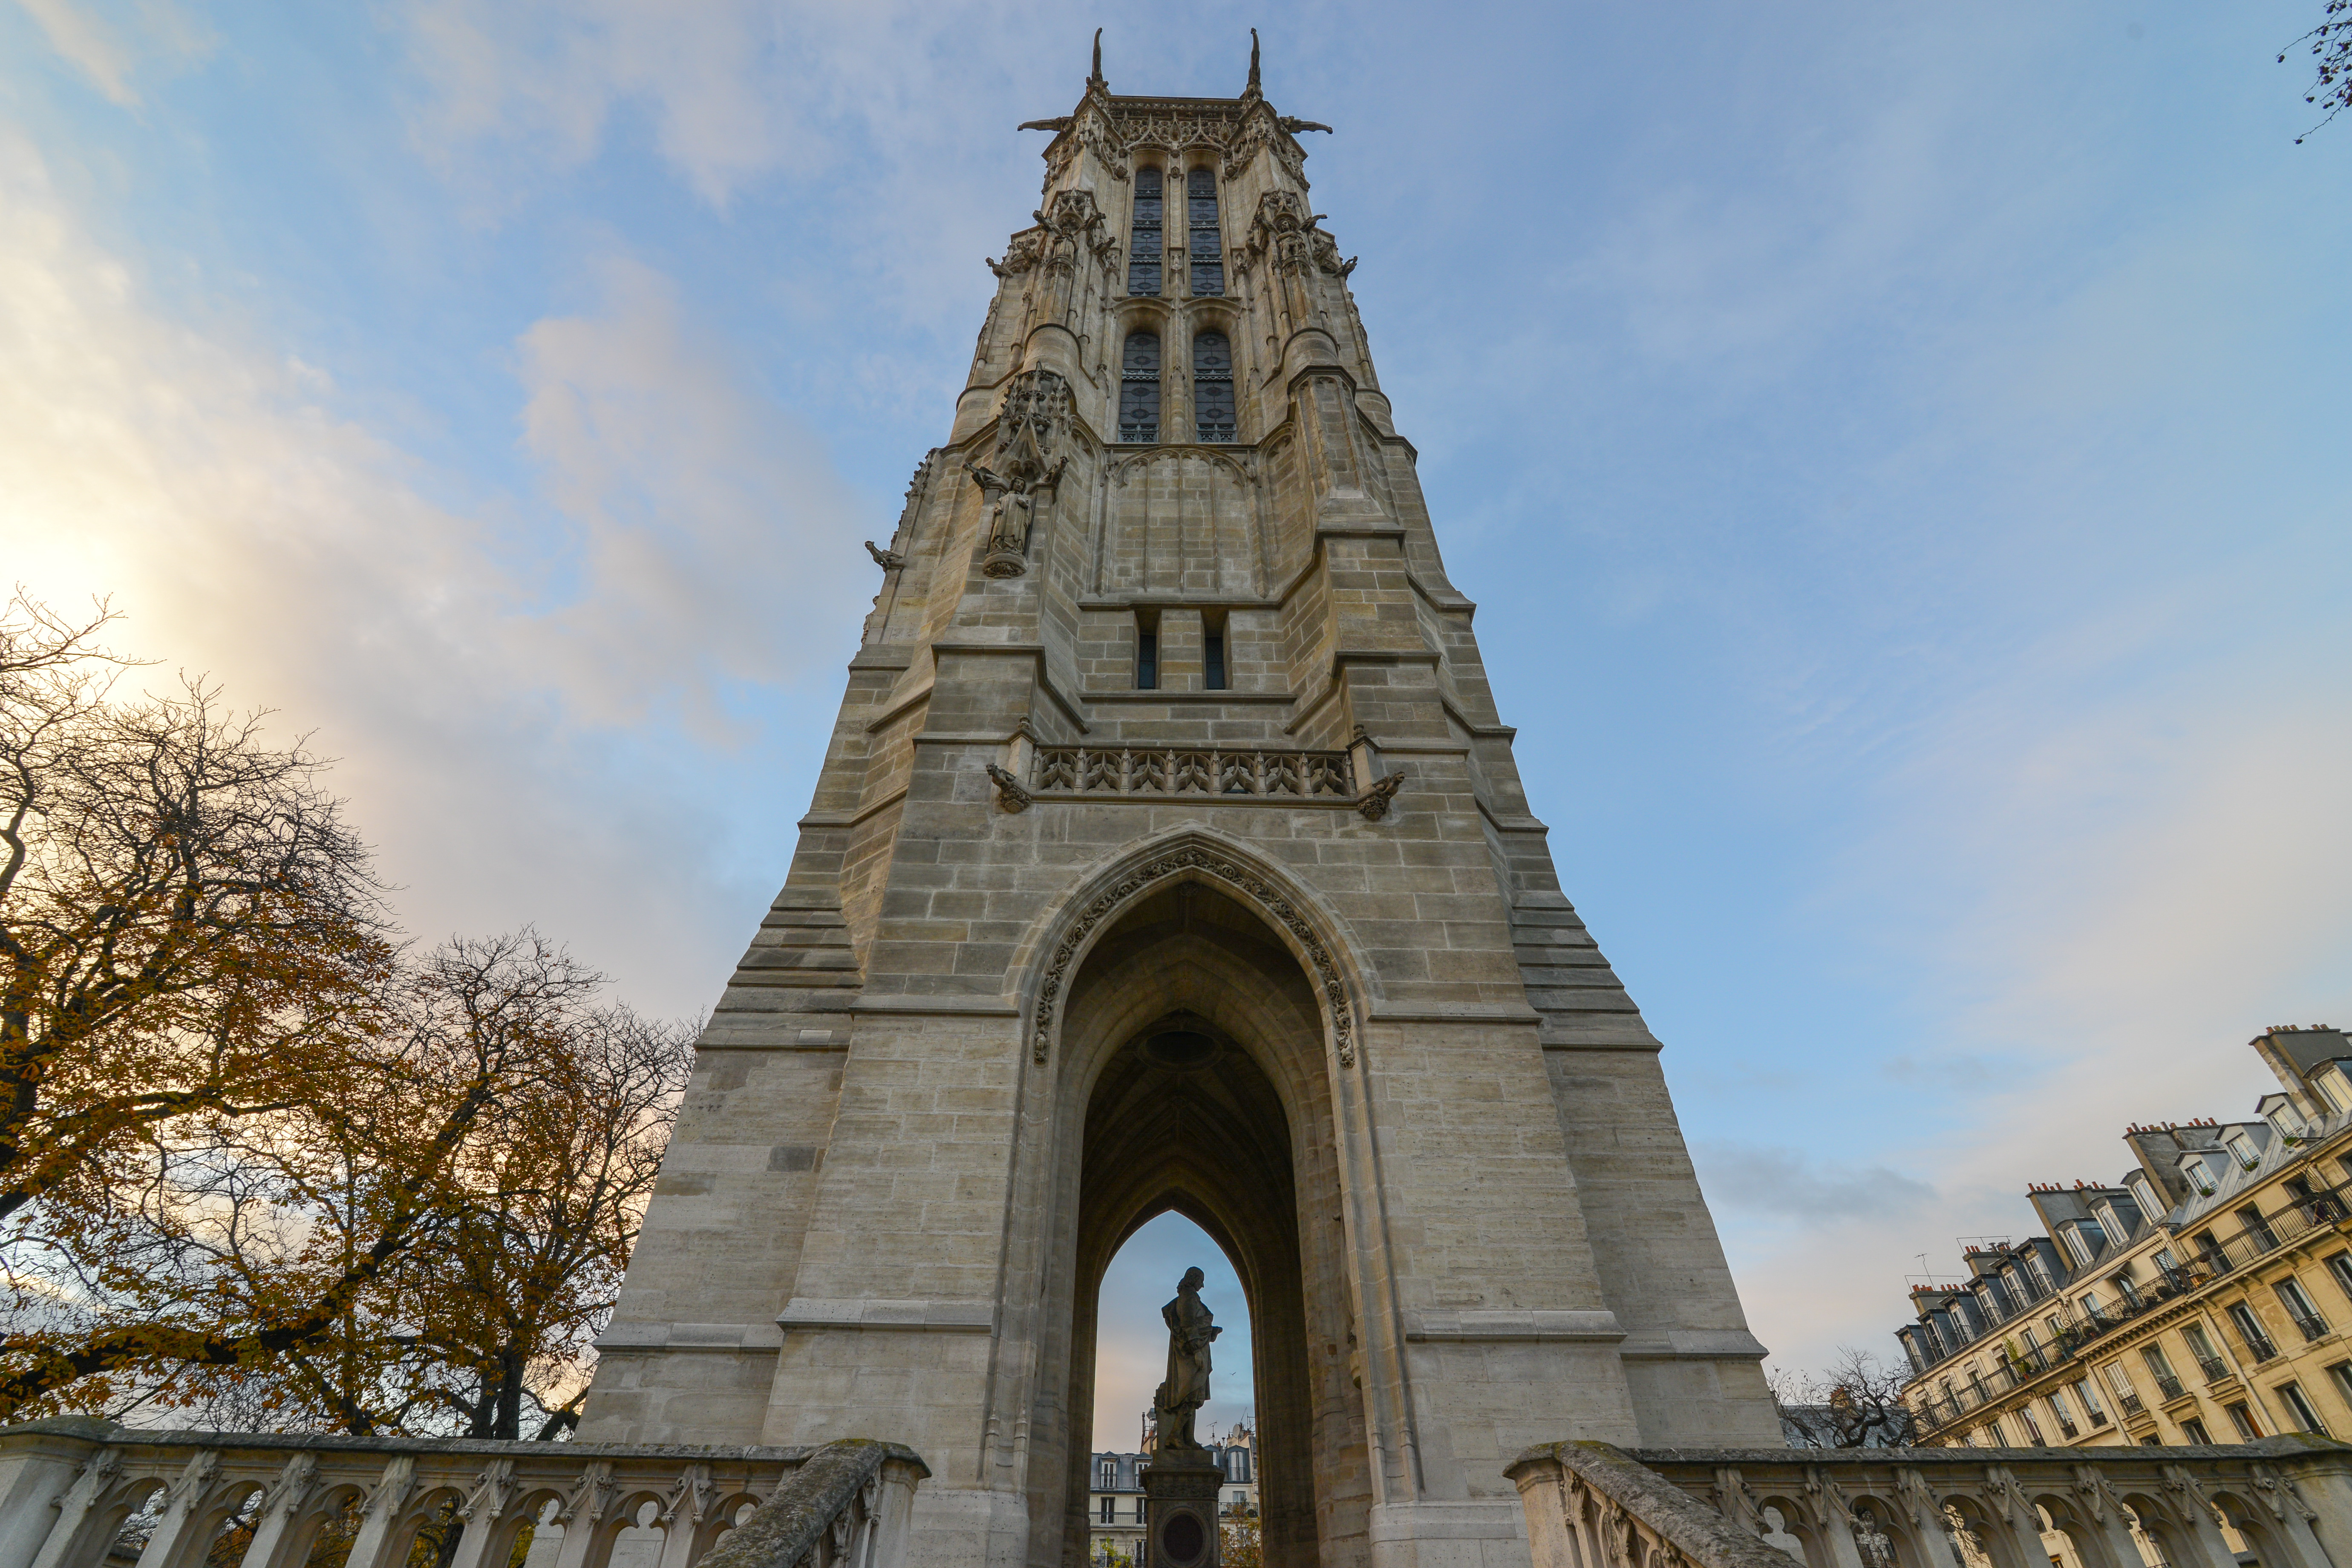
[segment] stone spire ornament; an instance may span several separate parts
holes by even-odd
[[[1260,45],[1257,30],[1251,27],[1252,47],[1244,97],[1262,96]]]
[[[1101,40],[1103,29],[1098,27],[1096,31],[1093,41],[1091,68],[1087,83],[1089,89],[1107,90],[1108,84],[1103,71]]]

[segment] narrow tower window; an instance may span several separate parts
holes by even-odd
[[[1135,331],[1126,337],[1122,358],[1122,378],[1118,421],[1118,441],[1151,443],[1159,441],[1160,378],[1160,339],[1151,331]]]
[[[1156,168],[1143,168],[1136,173],[1128,292],[1132,296],[1157,296],[1160,293],[1163,250],[1163,191],[1161,172]]]
[[[1204,443],[1228,443],[1236,440],[1235,408],[1231,350],[1227,336],[1219,331],[1200,332],[1193,341],[1194,404],[1198,441]]]
[[[1187,177],[1187,193],[1191,292],[1194,297],[1221,296],[1224,293],[1222,243],[1219,230],[1215,174],[1208,168],[1195,168]]]
[[[1158,616],[1154,612],[1139,612],[1137,621],[1136,663],[1136,689],[1156,689],[1158,685]]]
[[[1203,685],[1205,689],[1223,689],[1227,688],[1226,641],[1226,618],[1223,612],[1204,612]],[[1229,1455],[1237,1458],[1241,1450],[1228,1449]],[[1236,1476],[1234,1479],[1243,1479],[1246,1477]]]

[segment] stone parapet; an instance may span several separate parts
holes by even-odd
[[[929,1470],[910,1448],[852,1438],[816,1447],[760,1446],[690,1447],[130,1430],[94,1418],[68,1417],[0,1428],[0,1568],[100,1568],[136,1552],[136,1568],[195,1568],[234,1561],[242,1568],[301,1568],[320,1549],[346,1568],[400,1568],[422,1532],[457,1532],[439,1555],[448,1568],[505,1568],[530,1531],[529,1560],[550,1568],[606,1568],[616,1542],[632,1528],[658,1536],[656,1568],[897,1568],[903,1562],[914,1490]]]
[[[1810,1568],[1942,1568],[1950,1563],[2029,1568],[2072,1554],[2086,1568],[2231,1568],[2252,1557],[2268,1568],[2328,1568],[2352,1562],[2352,1445],[2303,1436],[2242,1445],[2055,1450],[1956,1448],[1622,1450],[1601,1442],[1555,1443],[1527,1449],[1507,1470],[1519,1490],[1536,1568],[1593,1568],[1630,1563],[1707,1568],[1786,1568],[1791,1555]]]

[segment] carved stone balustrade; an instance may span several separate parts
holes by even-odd
[[[634,1559],[650,1568],[900,1568],[914,1489],[929,1471],[908,1448],[856,1439],[817,1448],[652,1447],[129,1430],[93,1418],[68,1417],[0,1428],[0,1568],[121,1568],[135,1548],[135,1568],[203,1568],[236,1560],[241,1568],[402,1568],[422,1531],[443,1537],[446,1568],[507,1568],[520,1548],[530,1568],[607,1568],[626,1531]]]
[[[1507,1471],[1520,1490],[1537,1568],[1786,1568],[1792,1555],[1810,1568],[2045,1568],[2069,1548],[2084,1568],[2235,1568],[2242,1550],[2265,1568],[2352,1568],[2352,1445],[2304,1436],[2232,1446],[2044,1449],[1965,1448],[1646,1450],[1630,1453],[1596,1442],[1548,1445],[1527,1450]]]
[[[1347,752],[1271,750],[1213,750],[1038,746],[1031,785],[1041,799],[1067,795],[1197,797],[1206,799],[1274,799],[1292,804],[1318,800],[1339,805],[1353,805],[1357,795],[1350,756]]]

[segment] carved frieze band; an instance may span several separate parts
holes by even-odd
[[[1090,794],[1329,798],[1346,801],[1355,798],[1350,759],[1347,752],[1182,750],[1042,747],[1036,750],[1033,786],[1041,795]]]
[[[1040,984],[1034,1015],[1033,1060],[1042,1066],[1048,1058],[1059,999],[1071,965],[1091,934],[1133,897],[1166,878],[1188,870],[1200,870],[1232,884],[1290,931],[1298,942],[1329,1012],[1332,1035],[1340,1066],[1353,1067],[1356,1058],[1353,1012],[1336,963],[1314,928],[1280,891],[1246,867],[1208,849],[1190,845],[1148,861],[1123,876],[1116,885],[1096,898],[1064,933]]]

